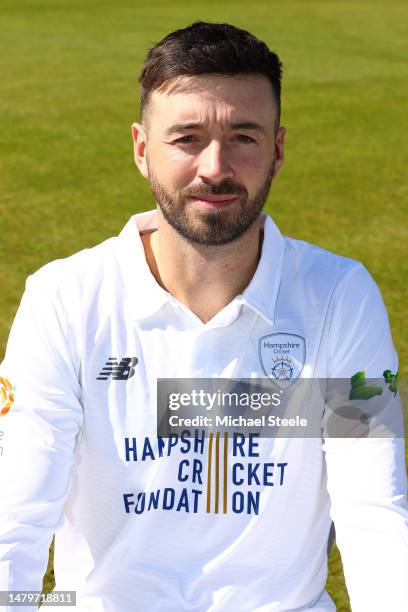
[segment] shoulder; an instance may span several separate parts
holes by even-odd
[[[65,312],[75,312],[79,309],[90,294],[94,294],[100,287],[106,274],[107,268],[113,268],[116,256],[117,237],[112,237],[93,247],[84,249],[70,256],[49,262],[28,276],[26,283],[26,292],[39,302],[51,302],[58,309]]]
[[[367,376],[382,376],[382,372],[388,369],[396,371],[398,363],[390,332],[388,315],[378,286],[365,266],[359,261],[339,255],[303,241],[285,238],[285,256],[288,260],[287,277],[292,279],[286,285],[286,292],[294,291],[301,303],[306,301],[310,307],[309,316],[313,316],[313,307],[319,310],[323,303],[325,316],[325,328],[327,332],[328,368],[329,378],[348,378],[357,372],[364,370]]]
[[[75,279],[79,283],[83,283],[89,275],[103,268],[108,258],[114,254],[116,244],[118,237],[112,237],[93,247],[81,250],[67,257],[54,260],[44,265],[31,274],[28,278],[33,282],[41,284],[46,284],[49,282],[56,283],[62,279],[66,282]]]
[[[370,273],[360,261],[347,257],[342,256],[313,244],[285,236],[285,250],[283,266],[283,271],[286,276],[299,276],[307,282],[326,287],[333,295],[339,293],[353,289],[353,293],[357,294],[371,290],[377,286]]]

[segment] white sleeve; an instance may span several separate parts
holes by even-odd
[[[42,590],[42,581],[47,565],[50,542],[63,517],[63,506],[68,490],[75,449],[83,421],[79,379],[79,360],[75,358],[75,345],[53,275],[43,269],[27,279],[25,292],[11,329],[4,360],[0,366],[1,405],[3,414],[0,418],[0,591],[23,590]],[[20,607],[26,612],[34,608]],[[12,392],[9,387],[14,387],[14,404]],[[14,611],[21,608],[9,608]]]
[[[408,513],[404,437],[391,435],[386,437],[325,438],[323,445],[327,468],[328,489],[331,500],[331,516],[335,524],[336,540],[342,559],[346,583],[353,612],[406,612],[408,604]],[[363,266],[357,266],[339,287],[336,294],[330,331],[329,378],[349,378],[358,372],[364,371],[367,378],[383,378],[383,371],[388,370],[395,374],[398,368],[397,356],[392,342],[387,314],[378,287]],[[399,397],[386,388],[388,407],[402,420]]]

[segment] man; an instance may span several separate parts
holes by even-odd
[[[353,612],[404,611],[408,602],[408,553],[406,481],[403,437],[271,437],[246,434],[203,435],[201,427],[166,437],[157,435],[157,379],[262,379],[273,389],[281,391],[300,379],[348,379],[352,393],[383,394],[398,418],[401,412],[396,393],[364,384],[369,377],[396,381],[397,362],[379,289],[361,264],[282,236],[271,218],[262,212],[269,190],[283,163],[285,130],[280,124],[280,63],[278,57],[252,35],[231,25],[197,23],[170,34],[149,51],[141,74],[142,121],[132,125],[136,165],[151,187],[158,209],[133,216],[119,236],[69,258],[50,263],[30,277],[10,335],[5,359],[0,369],[4,401],[0,517],[0,590],[39,590],[54,531],[56,590],[76,590],[78,610],[91,612],[172,611],[328,611],[336,608],[325,590],[329,528],[334,520]],[[326,416],[326,397],[308,404],[308,417]]]

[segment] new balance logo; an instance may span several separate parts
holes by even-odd
[[[113,380],[126,380],[132,377],[135,372],[134,367],[138,362],[138,357],[124,357],[118,363],[118,359],[114,357],[110,357],[96,379],[99,380],[107,380],[111,376]]]

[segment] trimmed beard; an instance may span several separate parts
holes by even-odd
[[[248,200],[248,193],[245,187],[227,179],[216,185],[203,184],[199,187],[182,189],[174,196],[169,193],[156,177],[147,163],[149,174],[150,186],[153,196],[165,219],[173,229],[187,241],[203,245],[209,245],[220,246],[231,242],[239,238],[248,230],[258,217],[263,208],[269,194],[274,174],[274,160],[260,188],[252,198]],[[210,211],[196,211],[196,215],[190,214],[194,205],[189,198],[202,196],[231,194],[238,195],[239,199],[225,209]],[[234,211],[239,207],[238,213]]]

